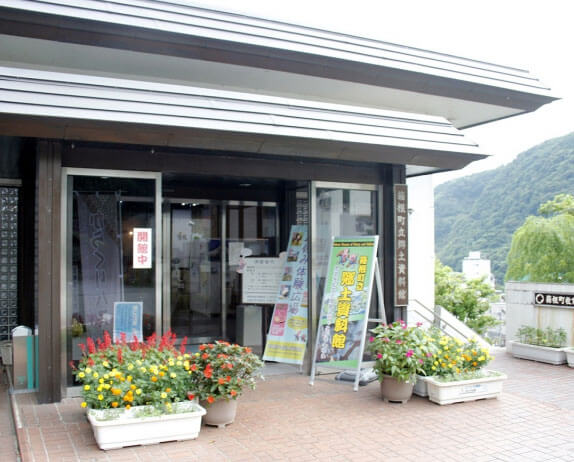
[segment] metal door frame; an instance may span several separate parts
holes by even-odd
[[[67,314],[69,301],[67,296],[68,272],[68,263],[72,256],[68,234],[71,229],[72,223],[71,203],[72,197],[68,197],[68,178],[75,176],[108,177],[134,179],[155,180],[155,190],[154,194],[155,234],[156,243],[155,250],[155,326],[156,333],[161,331],[162,287],[162,236],[161,208],[162,200],[162,177],[161,172],[149,172],[125,170],[92,169],[86,168],[63,167],[61,178],[61,214],[60,259],[61,263],[60,284],[60,301],[61,361],[61,371],[63,396],[74,396],[78,394],[80,387],[67,387],[67,377],[68,363],[67,352]]]
[[[162,332],[167,332],[171,327],[171,210],[170,205],[174,203],[185,203],[212,204],[220,206],[219,216],[220,220],[220,230],[219,228],[221,247],[220,272],[221,278],[220,282],[221,290],[220,298],[221,308],[221,339],[227,338],[227,296],[226,292],[227,276],[227,212],[229,206],[270,206],[275,208],[275,237],[278,246],[279,236],[279,216],[278,203],[267,201],[248,201],[205,199],[175,198],[164,198],[162,207],[163,247],[164,260],[162,269],[163,277],[162,291],[163,295],[163,302],[162,309],[163,313],[162,324]],[[201,343],[212,341],[213,337],[193,337],[193,343]],[[276,254],[278,249],[275,249]]]

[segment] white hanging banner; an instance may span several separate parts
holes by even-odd
[[[152,228],[133,228],[133,269],[152,269]]]

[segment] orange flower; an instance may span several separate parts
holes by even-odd
[[[165,373],[163,371],[159,371],[159,376],[161,377],[165,376]]]
[[[245,347],[245,352],[247,353],[251,353],[252,351],[252,349],[248,347]]]
[[[204,372],[204,376],[207,378],[211,378],[213,373],[212,368],[213,367],[209,364],[208,364],[205,369]]]
[[[202,355],[202,359],[208,359],[209,356],[208,353],[203,353]]]
[[[165,389],[166,394],[167,393],[170,393],[171,391],[171,387],[170,389],[169,387]]]
[[[235,390],[231,390],[230,393],[231,396],[234,397],[238,394],[237,393]]]
[[[117,408],[119,404],[119,403],[115,401],[111,403],[111,405],[113,408]]]
[[[212,396],[208,396],[207,398],[207,402],[210,404],[212,404],[215,400],[216,399]]]
[[[199,350],[201,351],[205,350],[206,346],[207,345],[203,344],[199,346]]]
[[[225,379],[221,377],[218,380],[219,385],[221,385],[225,384]]]
[[[155,375],[151,377],[151,381],[153,382],[157,382],[158,379]]]
[[[231,381],[231,376],[227,375],[229,376],[226,376],[226,381],[229,382]]]
[[[192,364],[191,366],[191,370],[194,371],[198,370],[197,369],[197,365],[196,364]]]

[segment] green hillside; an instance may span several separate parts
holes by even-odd
[[[506,259],[514,231],[522,224],[527,216],[536,214],[538,207],[559,193],[567,193],[574,194],[574,132],[565,136],[549,140],[522,153],[511,163],[493,170],[483,172],[444,183],[435,188],[435,240],[436,254],[443,264],[450,266],[457,271],[461,271],[462,260],[471,251],[481,251],[481,256],[490,259],[497,284],[503,284],[506,268]]]

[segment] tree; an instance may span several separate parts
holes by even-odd
[[[559,194],[552,200],[540,206],[538,213],[544,216],[529,216],[524,223],[515,231],[507,258],[508,268],[505,280],[545,282],[574,282],[574,196],[567,194]]]
[[[468,326],[481,335],[485,334],[488,328],[497,325],[498,321],[493,317],[486,314],[490,307],[490,302],[496,300],[494,288],[485,282],[485,278],[466,280],[462,274],[456,272],[436,259],[435,264],[435,303],[445,308]]]

